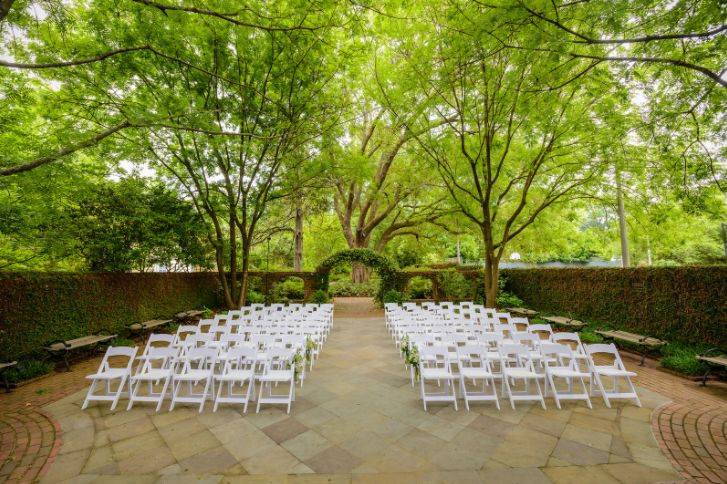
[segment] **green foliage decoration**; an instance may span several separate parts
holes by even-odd
[[[204,307],[220,307],[219,285],[215,273],[116,273],[94,274],[59,273],[23,273],[0,273],[0,359],[7,361],[40,351],[43,345],[52,340],[65,340],[105,331],[124,335],[129,324],[158,317],[168,317],[180,311]]]
[[[386,292],[393,290],[402,292],[407,279],[401,275],[394,264],[387,258],[369,249],[349,249],[337,253],[322,262],[316,270],[316,289],[328,291],[329,287],[329,278],[331,270],[336,266],[343,263],[359,263],[372,268],[379,275],[380,283],[376,296],[377,301],[382,301]]]

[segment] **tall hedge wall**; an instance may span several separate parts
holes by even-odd
[[[187,309],[219,306],[219,286],[215,273],[119,273],[97,274],[47,273],[0,273],[0,359],[4,361],[31,353],[50,340],[78,337],[104,330],[115,332],[123,331],[130,323],[174,314]]]
[[[502,271],[507,280],[506,287],[532,308],[609,324],[616,328],[628,330],[673,341],[705,343],[727,349],[727,267],[718,267],[641,268],[627,269],[582,268],[572,269],[512,269]]]

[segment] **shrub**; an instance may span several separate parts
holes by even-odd
[[[131,347],[136,346],[136,342],[128,338],[120,337],[113,339],[112,346],[126,346]]]
[[[298,278],[289,278],[276,284],[272,292],[271,299],[275,302],[288,302],[291,300],[299,300],[304,299],[304,284],[302,279]]]
[[[362,283],[355,283],[349,280],[340,280],[338,281],[331,281],[329,285],[329,293],[334,297],[374,297],[376,294],[378,285],[375,281],[371,281]]]
[[[595,344],[603,342],[603,337],[592,331],[584,330],[579,333],[582,344]]]
[[[247,304],[265,303],[265,296],[261,293],[257,291],[253,290],[248,290],[247,297]]]
[[[20,361],[17,366],[6,370],[8,382],[13,383],[17,383],[31,379],[49,373],[53,370],[54,366],[52,362],[39,360],[26,360],[24,361]]]
[[[568,314],[577,319],[604,321],[617,328],[676,342],[703,344],[723,348],[727,347],[727,334],[723,324],[727,319],[727,266],[685,266],[673,267],[618,269],[592,268],[525,269],[503,270],[507,279],[506,288],[524,300],[528,307],[557,314]]]
[[[432,282],[430,279],[418,276],[411,279],[409,285],[408,290],[409,294],[412,299],[428,299],[432,297]]]
[[[0,273],[0,358],[5,361],[19,359],[35,351],[49,341],[75,338],[105,330],[111,333],[124,333],[129,324],[158,317],[166,317],[185,310],[204,307],[219,307],[220,294],[216,273],[116,273],[94,274],[54,273]]]
[[[439,274],[439,282],[444,298],[448,299],[457,300],[471,299],[472,295],[472,284],[460,272],[455,269],[449,269]]]
[[[330,299],[328,295],[325,291],[321,290],[316,290],[313,294],[312,299],[311,297],[311,302],[315,303],[320,304],[328,303]]]
[[[522,307],[524,304],[522,300],[515,295],[507,291],[502,291],[502,290],[498,292],[497,301],[497,307],[501,308],[510,307]]]
[[[661,366],[665,367],[686,375],[703,375],[708,369],[708,364],[696,359],[698,355],[704,352],[707,348],[702,346],[688,345],[680,343],[669,343],[661,348],[662,357],[660,361]]]
[[[406,299],[403,293],[399,291],[393,290],[388,290],[383,296],[383,303],[395,303],[402,304]]]

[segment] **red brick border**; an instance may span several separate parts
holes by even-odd
[[[61,445],[61,430],[58,422],[45,412],[36,408],[29,408],[7,413],[0,414],[0,433],[2,440],[0,452],[0,480],[5,480],[9,483],[22,482],[31,482],[45,474],[55,459]]]

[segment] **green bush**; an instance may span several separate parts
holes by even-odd
[[[126,346],[131,347],[136,346],[136,342],[128,338],[120,337],[118,337],[113,340],[112,345],[113,346]]]
[[[455,269],[448,269],[438,275],[440,288],[445,299],[452,300],[463,300],[472,298],[472,283],[465,278],[464,275]]]
[[[253,290],[248,290],[247,297],[247,304],[265,303],[265,296],[261,293],[257,291]]]
[[[432,287],[433,285],[431,280],[427,278],[416,276],[411,279],[409,283],[408,290],[409,295],[413,299],[430,299],[432,296]]]
[[[22,359],[52,340],[65,340],[105,331],[123,335],[129,324],[159,317],[168,317],[180,311],[205,307],[220,307],[220,292],[216,273],[115,273],[93,274],[57,273],[0,273],[0,360],[9,361]]]
[[[337,281],[331,281],[329,285],[329,293],[334,297],[374,297],[376,294],[378,285],[375,281],[371,281],[362,283],[355,283],[349,280],[339,280]]]
[[[31,379],[49,373],[53,370],[54,366],[52,362],[39,360],[27,360],[23,361],[20,361],[17,366],[6,370],[6,375],[9,383],[17,383]]]
[[[499,290],[497,298],[497,308],[516,307],[522,307],[524,304],[522,300],[515,295],[507,291]]]
[[[707,348],[703,346],[690,345],[679,343],[669,343],[661,348],[662,357],[660,361],[661,366],[665,367],[686,375],[703,375],[708,369],[708,364],[696,359],[698,355],[704,352]]]
[[[304,284],[302,279],[298,278],[289,278],[276,284],[272,292],[271,299],[275,302],[288,302],[291,300],[300,300],[304,299]]]
[[[316,290],[313,295],[311,299],[311,302],[318,304],[323,304],[328,303],[330,299],[328,295],[325,291],[321,290]]]
[[[396,303],[400,304],[405,302],[406,298],[402,292],[394,290],[388,290],[383,296],[383,303]]]
[[[700,344],[723,348],[727,347],[727,334],[723,324],[727,319],[727,266],[684,266],[680,267],[638,268],[627,269],[609,268],[506,269],[502,271],[507,279],[506,288],[521,298],[528,307],[557,314],[570,315],[576,319],[602,321],[617,328],[663,339],[667,341]]]
[[[595,344],[603,342],[603,337],[592,331],[584,330],[579,333],[582,344]]]

